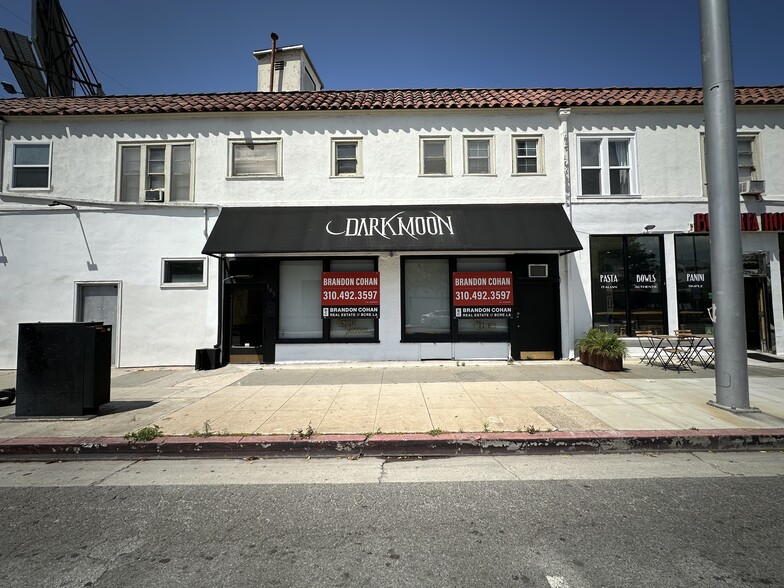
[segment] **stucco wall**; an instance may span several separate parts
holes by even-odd
[[[307,114],[181,117],[95,118],[47,121],[13,120],[5,128],[7,150],[4,157],[4,191],[18,192],[10,189],[11,143],[22,141],[52,141],[52,185],[49,191],[23,191],[61,198],[84,198],[107,201],[116,200],[118,145],[123,142],[178,140],[194,140],[194,201],[204,203],[275,205],[299,205],[421,203],[560,201],[563,197],[563,176],[555,110],[541,112],[429,113],[423,115],[404,113]],[[228,178],[229,139],[280,138],[282,142],[282,178]],[[451,137],[452,176],[448,177],[419,177],[419,137],[428,135]],[[543,135],[545,174],[512,176],[512,135]],[[468,176],[463,174],[463,136],[494,136],[496,173],[491,176]],[[332,138],[362,138],[363,177],[330,177]]]
[[[217,340],[217,261],[209,259],[208,288],[161,288],[161,260],[165,257],[198,257],[205,241],[205,220],[202,210],[157,211],[153,213],[79,211],[39,208],[33,211],[18,212],[0,211],[0,240],[4,260],[0,265],[3,304],[0,308],[0,369],[16,367],[18,323],[33,322],[69,322],[75,320],[76,282],[119,282],[121,286],[118,363],[122,366],[153,365],[192,365],[196,348],[213,346]]]
[[[0,310],[0,368],[15,367],[18,322],[74,320],[75,282],[117,281],[122,283],[119,365],[192,364],[194,349],[213,346],[217,339],[218,305],[217,262],[211,258],[208,288],[175,290],[160,289],[161,257],[198,257],[205,240],[204,205],[311,206],[383,204],[565,202],[564,148],[556,109],[479,111],[353,112],[124,117],[11,118],[4,127],[3,192],[112,203],[116,198],[118,144],[125,141],[194,140],[194,206],[142,205],[102,211],[81,207],[78,213],[68,209],[0,203],[0,286],[4,303]],[[561,259],[563,354],[570,355],[573,343],[591,323],[589,235],[596,234],[641,234],[645,225],[657,225],[653,232],[665,235],[665,264],[670,283],[674,275],[673,233],[689,232],[693,214],[709,210],[703,187],[701,136],[702,112],[697,108],[619,109],[573,109],[565,124],[571,156],[571,204],[566,208],[584,249]],[[380,255],[383,302],[379,344],[278,345],[279,361],[310,359],[417,359],[447,353],[430,345],[400,344],[400,257]],[[575,155],[579,133],[603,134],[618,132],[635,133],[639,198],[582,198],[576,195],[579,178]],[[742,212],[784,212],[784,109],[778,107],[738,108],[737,119],[740,131],[759,132],[760,172],[768,184],[764,199],[738,198]],[[227,179],[230,139],[276,137],[282,140],[282,178]],[[46,191],[12,191],[9,187],[12,142],[41,141],[52,143],[52,187]],[[419,137],[433,135],[451,137],[451,177],[419,177]],[[765,251],[771,254],[772,287],[778,350],[784,350],[778,243],[775,235],[743,234],[744,251]],[[363,178],[330,178],[331,138],[362,137]],[[494,136],[495,174],[488,177],[463,175],[463,140],[465,136]],[[531,134],[543,136],[544,175],[513,176],[512,137]],[[503,355],[497,348],[460,347],[453,355]],[[670,328],[675,328],[677,304],[671,282],[668,301]],[[211,228],[218,209],[209,208],[206,229]]]

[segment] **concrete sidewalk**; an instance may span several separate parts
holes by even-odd
[[[18,418],[14,406],[0,407],[0,455],[70,453],[89,454],[145,453],[177,455],[212,453],[253,453],[338,451],[394,454],[593,449],[784,447],[784,363],[749,359],[751,404],[762,412],[737,414],[707,405],[715,396],[713,371],[696,367],[694,372],[675,372],[642,365],[637,358],[629,358],[622,373],[603,372],[574,361],[540,362],[454,362],[305,364],[265,366],[231,365],[215,371],[195,371],[191,368],[125,368],[112,370],[111,402],[102,406],[99,416],[78,418]],[[163,435],[148,443],[129,440],[123,436],[156,425]],[[14,387],[15,372],[1,371],[0,388]]]

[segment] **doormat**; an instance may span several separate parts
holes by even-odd
[[[780,362],[784,362],[784,358],[781,358],[776,356],[766,355],[761,353],[757,353],[749,352],[747,355],[749,359],[753,359],[765,362],[771,363]]]

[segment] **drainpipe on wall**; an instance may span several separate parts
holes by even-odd
[[[2,190],[3,183],[4,177],[3,178],[4,162],[4,149],[5,145],[4,136],[4,128],[6,124],[6,120],[0,119],[0,190]]]
[[[567,208],[570,224],[573,224],[570,168],[570,154],[568,124],[568,119],[571,113],[570,109],[566,108],[558,109],[559,127],[559,133],[563,150],[564,190],[565,200],[565,204]],[[567,317],[566,332],[566,336],[568,344],[567,349],[567,356],[570,360],[575,358],[574,347],[575,336],[574,331],[574,325],[572,287],[572,275],[571,266],[574,262],[573,257],[570,256],[565,259],[566,279],[566,291],[567,307],[566,311]]]

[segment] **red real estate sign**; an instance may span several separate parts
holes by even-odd
[[[380,288],[379,272],[323,272],[321,279],[321,302],[323,318],[379,318]]]
[[[453,272],[453,305],[455,309],[455,318],[511,318],[513,302],[513,283],[512,272],[504,271],[497,271],[493,272]]]

